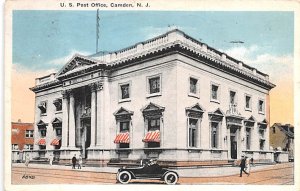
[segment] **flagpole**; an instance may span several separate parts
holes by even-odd
[[[97,9],[96,22],[96,54],[98,52],[98,48],[99,34],[99,19],[100,21],[99,13],[99,9]]]

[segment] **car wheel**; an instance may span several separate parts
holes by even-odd
[[[123,171],[119,173],[118,172],[117,178],[119,182],[123,184],[127,184],[131,179],[131,174],[127,171]]]
[[[178,180],[178,175],[176,173],[172,172],[168,172],[164,177],[164,180],[166,184],[176,184]]]

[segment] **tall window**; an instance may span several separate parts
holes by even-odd
[[[245,109],[251,110],[251,97],[247,95],[245,97]]]
[[[149,119],[148,122],[148,131],[153,131],[160,130],[160,118],[155,118],[157,119]],[[160,147],[160,142],[148,142],[148,148],[159,147]]]
[[[198,120],[196,119],[189,118],[189,147],[197,147],[197,142],[196,144],[197,138],[197,124]]]
[[[265,140],[260,140],[260,150],[264,150]]]
[[[62,128],[56,128],[56,135],[59,137],[63,136],[62,135]]]
[[[263,100],[259,100],[258,107],[259,114],[260,113],[264,113],[264,109],[265,105],[264,107],[264,101]]]
[[[40,133],[41,137],[46,137],[46,128],[42,128],[41,130],[40,128]]]
[[[197,86],[198,80],[194,78],[190,78],[190,93],[195,94],[197,94],[198,90],[197,91]]]
[[[275,127],[272,128],[273,134],[277,133],[276,132],[276,131]]]
[[[232,91],[230,91],[230,104],[236,104],[236,99],[235,101],[236,97],[235,99],[236,95],[236,92]]]
[[[251,128],[246,128],[246,149],[249,150],[250,150],[251,140]]]
[[[160,81],[160,77],[158,76],[159,77],[149,78],[149,93],[151,94],[155,93],[159,93],[160,91],[161,86]]]
[[[25,135],[26,138],[33,138],[33,132],[35,131],[31,130],[26,130]]]
[[[219,86],[212,84],[211,87],[211,99],[214,100],[218,100],[218,92]]]
[[[121,90],[121,99],[128,99],[130,97],[129,90],[130,92],[129,87],[130,87],[129,84],[125,84],[120,86]]]
[[[211,147],[214,148],[218,148],[218,129],[219,123],[217,122],[211,122]]]

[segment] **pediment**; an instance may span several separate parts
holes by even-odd
[[[151,102],[143,108],[142,109],[141,108],[142,112],[153,111],[164,111],[165,107],[160,106]]]
[[[48,123],[43,122],[45,121],[40,120],[37,124],[38,128],[39,127],[45,126],[44,127],[48,125]]]
[[[211,112],[208,113],[212,115],[217,115],[224,116],[224,112],[219,108],[218,107],[215,111]]]
[[[214,112],[210,112],[208,113],[210,120],[215,121],[222,121],[222,120],[224,116],[224,112],[219,108],[217,108]]]
[[[122,107],[115,112],[114,113],[115,117],[117,115],[133,115],[134,112],[126,109]]]
[[[186,110],[189,111],[201,112],[202,114],[204,111],[204,110],[199,103],[196,104],[190,107],[187,107]]]
[[[249,119],[245,119],[244,122],[245,126],[249,127],[253,127],[255,123],[256,120],[255,119],[253,116],[250,116]]]
[[[56,75],[56,77],[59,77],[64,75],[67,74],[78,71],[85,69],[91,66],[92,65],[97,63],[97,61],[91,58],[86,57],[78,54],[75,54],[64,66]]]
[[[61,118],[57,117],[55,117],[52,121],[51,123],[53,124],[57,124],[62,123],[62,122]]]

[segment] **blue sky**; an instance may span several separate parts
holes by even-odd
[[[174,12],[170,11],[100,11],[100,37],[99,46],[100,50],[105,50],[109,51],[121,49],[163,33],[169,29],[167,25],[174,25],[196,39],[200,40],[217,49],[224,51],[248,64],[263,70],[267,70],[272,66],[269,62],[275,61],[276,62],[281,59],[290,63],[291,59],[293,58],[294,26],[293,12],[219,12],[185,11]],[[51,70],[59,70],[70,56],[75,53],[79,53],[88,55],[95,53],[96,25],[96,11],[34,11],[13,11],[13,64],[18,68],[25,68],[32,71]],[[243,44],[233,44],[229,41],[238,41],[246,42]],[[287,65],[281,63],[281,66]]]

